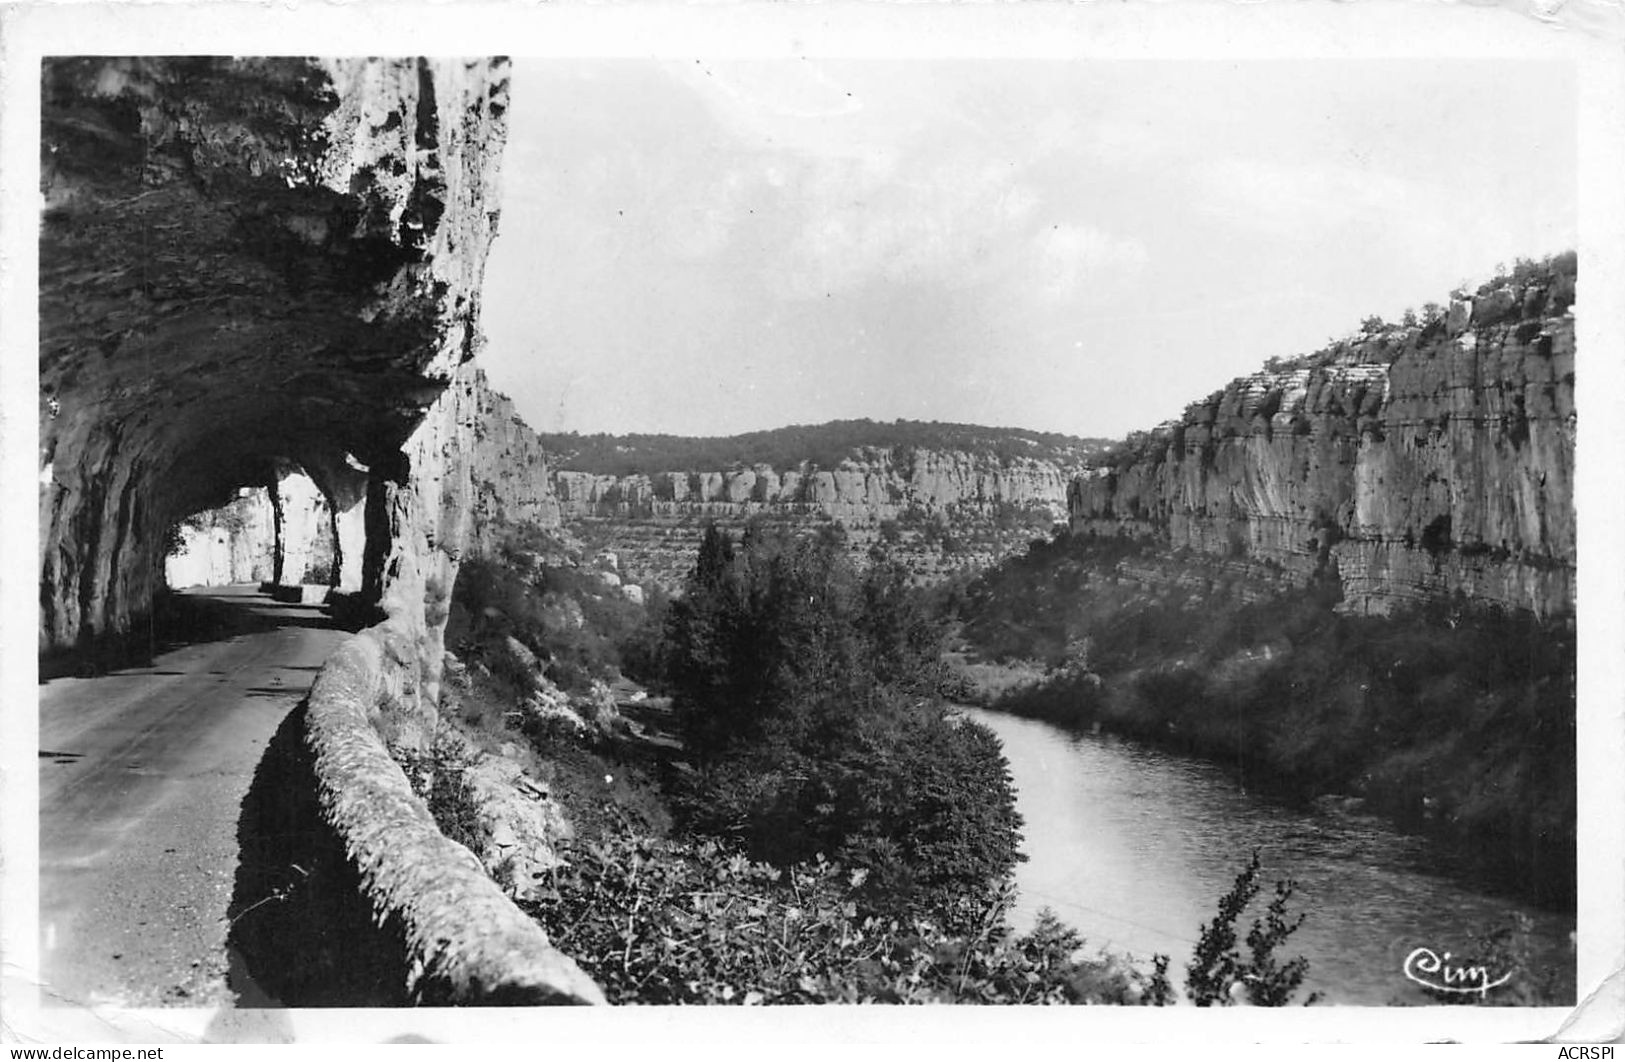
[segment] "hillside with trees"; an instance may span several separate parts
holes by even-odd
[[[1109,441],[1015,428],[1002,428],[933,421],[896,420],[889,423],[857,418],[814,425],[797,425],[730,436],[695,437],[661,434],[540,434],[540,439],[554,469],[616,476],[691,471],[723,471],[734,468],[767,465],[782,472],[810,465],[829,470],[867,449],[956,451],[1006,464],[1022,458],[1071,465],[1102,448]]]

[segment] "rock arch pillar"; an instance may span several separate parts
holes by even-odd
[[[273,534],[272,545],[272,584],[278,586],[283,585],[286,549],[286,522],[279,482],[279,474],[274,469],[267,478],[266,489],[272,515]]]

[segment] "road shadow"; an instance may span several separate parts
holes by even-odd
[[[359,875],[335,831],[321,817],[313,758],[303,739],[307,705],[302,701],[282,722],[255,771],[238,820],[239,857],[229,915],[228,947],[233,955],[229,985],[244,1007],[398,1006],[406,1004],[407,963],[404,937],[395,924],[377,925],[369,903],[362,898]]]
[[[152,667],[158,658],[183,646],[231,640],[237,637],[296,627],[357,631],[377,620],[377,613],[358,606],[347,596],[329,606],[277,602],[264,591],[228,591],[218,589],[160,593],[148,615],[136,619],[128,632],[86,640],[78,646],[39,656],[39,682],[62,677],[92,677],[124,669]],[[155,676],[172,672],[154,671]]]

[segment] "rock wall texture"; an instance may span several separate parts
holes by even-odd
[[[1240,379],[1187,409],[1182,419],[1133,438],[1071,483],[1069,507],[1072,532],[1142,535],[1249,566],[1263,579],[1303,583],[1321,572],[1338,574],[1349,610],[1381,613],[1407,602],[1459,592],[1478,600],[1552,616],[1571,612],[1575,603],[1574,410],[1574,258],[1567,256],[1487,285],[1426,325],[1384,328],[1283,367]]]
[[[284,554],[283,581],[332,586],[347,593],[361,590],[365,535],[365,494],[357,494],[349,508],[335,513],[332,501],[304,473],[293,471],[280,475],[275,500],[267,488],[243,488],[245,495],[223,506],[191,516],[179,526],[180,549],[166,559],[165,578],[172,588],[272,580],[278,505]],[[463,542],[448,547],[451,552],[489,549],[503,522],[525,522],[548,529],[559,526],[558,507],[550,492],[544,457],[538,438],[516,414],[508,397],[489,389],[484,372],[465,365],[455,373],[436,434],[442,442],[427,456],[453,506],[469,505],[467,513],[452,513],[449,533]]]
[[[387,497],[419,474],[403,456],[460,364],[474,354],[479,281],[496,220],[495,180],[505,128],[507,65],[481,61],[99,58],[49,61],[43,70],[40,401],[40,649],[49,651],[119,635],[147,608],[162,574],[164,534],[179,518],[229,499],[239,485],[264,483],[274,460],[303,467],[341,513],[370,493]]]
[[[163,576],[168,532],[179,521],[299,467],[315,482],[344,555],[360,558],[361,597],[382,607],[386,621],[348,641],[322,671],[309,698],[306,735],[323,813],[359,873],[363,896],[379,921],[404,928],[414,997],[427,1002],[598,1002],[602,995],[503,894],[473,854],[443,837],[385,746],[385,733],[433,732],[450,584],[472,531],[478,379],[468,361],[476,354],[479,287],[497,220],[497,177],[506,128],[506,61],[160,58],[51,60],[43,66],[40,405],[40,651],[93,648],[119,638],[150,605]],[[287,510],[279,493],[267,496],[275,520],[306,524],[312,505]]]
[[[560,523],[560,511],[552,489],[542,445],[535,432],[519,417],[510,399],[490,388],[482,371],[462,383],[468,390],[460,409],[470,417],[469,473],[472,481],[472,549],[487,550],[493,545],[492,537],[503,524],[528,523],[544,528],[557,528]]]
[[[706,522],[737,530],[753,518],[797,529],[837,523],[847,531],[854,553],[861,555],[884,537],[894,542],[898,555],[925,579],[990,564],[1065,518],[1068,483],[1077,469],[1035,459],[1002,460],[963,452],[863,448],[829,471],[808,465],[782,471],[766,465],[722,471],[669,472],[650,475],[612,476],[565,470],[550,474],[562,524],[581,538],[614,551],[628,572],[675,588],[692,566]]]

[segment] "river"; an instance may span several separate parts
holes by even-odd
[[[1524,914],[1530,921],[1529,954],[1533,966],[1553,969],[1554,1004],[1572,1003],[1575,989],[1574,918],[1521,904],[1438,870],[1439,857],[1428,840],[1399,832],[1378,818],[1344,810],[1297,807],[1243,790],[1220,766],[1171,754],[1111,736],[1075,733],[1038,721],[966,707],[965,715],[993,729],[1003,743],[1017,790],[1027,860],[1015,871],[1019,897],[1011,922],[1025,930],[1044,906],[1083,934],[1091,951],[1099,946],[1145,959],[1158,951],[1171,955],[1170,973],[1177,987],[1200,930],[1257,845],[1264,869],[1264,892],[1237,925],[1241,940],[1279,877],[1297,880],[1291,910],[1309,914],[1280,957],[1302,954],[1311,962],[1306,987],[1321,992],[1327,1003],[1366,1005],[1432,1002],[1401,970],[1418,947],[1459,957],[1471,954],[1474,934]]]

